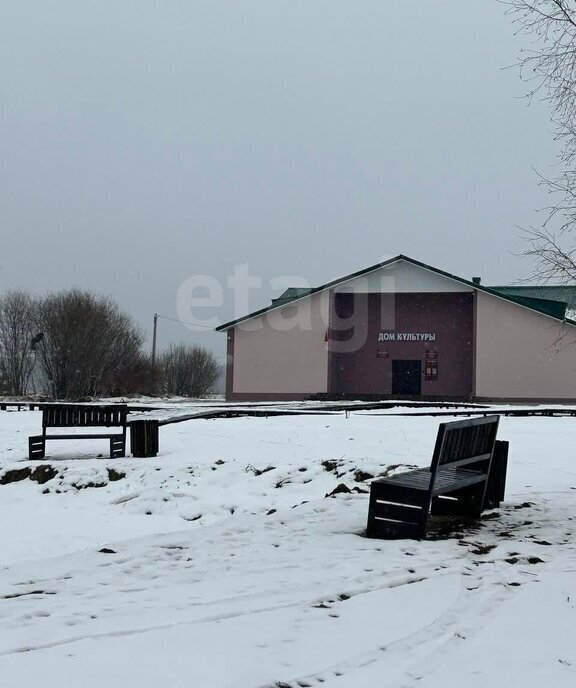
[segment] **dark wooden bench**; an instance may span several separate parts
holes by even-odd
[[[127,405],[89,405],[67,404],[54,404],[43,407],[42,416],[42,434],[29,437],[29,459],[43,459],[45,455],[45,444],[47,440],[105,439],[109,439],[110,445],[110,459],[126,456],[126,432],[128,409]],[[87,428],[89,427],[119,427],[122,431],[114,433],[101,433],[47,434],[47,428]]]
[[[367,536],[387,539],[398,538],[412,538],[419,539],[425,536],[429,514],[458,514],[476,517],[486,508],[497,508],[504,495],[508,447],[508,443],[496,440],[499,421],[499,416],[486,417],[440,424],[430,467],[414,470],[388,477],[374,480],[371,484],[367,529]]]

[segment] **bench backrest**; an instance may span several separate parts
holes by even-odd
[[[431,467],[432,472],[443,466],[458,467],[466,466],[481,469],[484,461],[488,466],[493,453],[500,417],[495,415],[440,424],[436,441]]]
[[[105,406],[85,405],[59,404],[51,406],[44,406],[43,411],[43,427],[114,427],[125,426],[129,407],[125,405],[109,405]]]

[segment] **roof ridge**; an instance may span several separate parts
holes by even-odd
[[[279,297],[273,301],[271,305],[258,310],[236,319],[223,324],[214,329],[220,332],[229,329],[235,325],[263,314],[269,311],[283,306],[291,302],[305,298],[335,286],[391,265],[398,262],[403,261],[468,286],[478,291],[484,292],[522,306],[541,314],[572,325],[576,325],[576,321],[551,313],[550,309],[540,307],[536,304],[529,305],[523,300],[518,299],[511,295],[500,292],[495,288],[482,285],[429,265],[420,261],[411,258],[403,254],[399,254],[394,257],[359,271],[354,272],[321,285],[310,289],[306,294],[290,298],[283,299]],[[531,301],[539,300],[535,298]]]

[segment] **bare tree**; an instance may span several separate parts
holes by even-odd
[[[529,86],[528,97],[539,97],[548,103],[551,109],[555,138],[560,145],[557,175],[551,178],[541,176],[540,180],[550,194],[550,204],[543,209],[544,219],[540,226],[531,227],[527,230],[528,248],[524,253],[535,260],[536,276],[544,280],[553,279],[565,282],[576,280],[576,32],[576,0],[502,0],[522,32],[528,34],[532,40],[529,48],[522,51],[519,64],[521,76]]]
[[[176,345],[172,344],[160,357],[159,365],[163,372],[165,390],[170,394],[189,397],[202,397],[207,395],[213,387],[219,375],[220,368],[214,355],[204,347],[196,346]]]
[[[111,396],[124,396],[132,394],[137,394],[153,396],[158,394],[162,388],[162,369],[157,365],[153,365],[149,356],[143,353],[141,353],[116,368],[109,377],[105,379],[104,387]]]
[[[26,394],[34,365],[34,357],[32,353],[32,342],[34,334],[34,302],[30,295],[22,291],[11,291],[0,298],[0,370],[7,381],[11,394],[19,396]]]
[[[88,292],[74,289],[69,291],[46,296],[38,306],[36,328],[45,334],[39,345],[39,365],[47,392],[56,398],[74,399],[86,396],[99,396],[107,394],[116,388],[116,382],[123,372],[141,358],[141,346],[144,339],[142,331],[136,326],[130,316],[121,311],[115,302],[105,297],[99,297]]]

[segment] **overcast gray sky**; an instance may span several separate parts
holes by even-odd
[[[224,280],[241,263],[263,279],[263,289],[253,295],[253,309],[269,303],[271,277],[297,274],[315,284],[355,271],[399,252],[466,277],[481,275],[485,284],[510,282],[530,274],[530,264],[512,254],[522,249],[518,226],[536,222],[535,210],[546,203],[532,167],[548,172],[555,156],[547,108],[538,102],[527,107],[517,69],[502,69],[515,61],[526,38],[518,36],[497,0],[160,0],[0,0],[0,224],[2,235],[0,290],[25,287],[35,292],[78,286],[114,296],[150,332],[154,311],[176,317],[176,292],[191,274],[213,275],[225,287],[225,305],[217,313],[223,322],[232,316],[232,300]],[[161,321],[160,341],[201,342],[223,352],[224,336],[192,332],[173,322]]]

